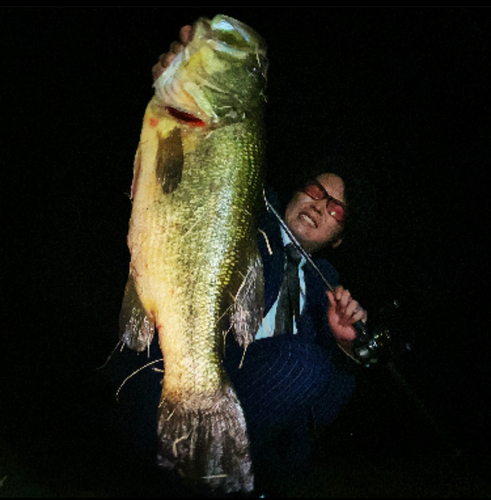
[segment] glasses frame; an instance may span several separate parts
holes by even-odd
[[[328,214],[332,216],[339,224],[343,225],[346,221],[348,212],[347,207],[344,203],[338,200],[329,194],[323,185],[319,181],[312,179],[303,185],[302,192],[314,200],[317,201],[326,199],[326,209],[330,205],[328,204],[332,202],[336,204],[341,207],[344,211],[343,219],[339,220],[334,216],[327,210]],[[323,194],[322,198],[313,198],[310,194],[306,192],[307,186],[315,185],[320,189]]]

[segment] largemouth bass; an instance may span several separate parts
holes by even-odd
[[[232,18],[219,15],[212,20],[200,19],[193,26],[194,38],[155,82],[155,94],[147,107],[135,161],[131,193],[132,209],[128,237],[131,262],[121,313],[121,340],[132,349],[143,351],[149,346],[156,328],[164,360],[163,390],[158,412],[159,463],[163,467],[176,470],[189,481],[226,492],[253,490],[253,476],[246,425],[242,409],[222,364],[225,334],[232,329],[245,349],[252,339],[262,319],[262,266],[255,240],[255,209],[261,198],[264,148],[263,125],[267,60],[265,42],[249,27]]]

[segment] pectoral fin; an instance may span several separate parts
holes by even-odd
[[[157,178],[162,187],[164,194],[168,194],[173,192],[177,188],[181,181],[184,160],[180,129],[176,127],[164,137],[159,138],[159,142],[156,159],[156,172]]]

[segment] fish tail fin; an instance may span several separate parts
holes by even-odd
[[[158,415],[158,431],[160,446],[158,464],[165,469],[174,470],[189,483],[198,487],[202,487],[216,493],[253,492],[254,482],[245,420],[242,408],[232,386],[227,382],[218,390],[212,393],[196,394],[176,399],[163,395]]]

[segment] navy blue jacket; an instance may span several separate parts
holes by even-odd
[[[327,315],[329,303],[326,294],[326,285],[314,269],[307,263],[303,266],[306,288],[305,305],[297,322],[298,333],[281,335],[254,341],[248,348],[240,368],[243,351],[235,342],[232,335],[227,336],[227,347],[225,359],[225,366],[235,386],[244,408],[249,427],[253,429],[281,422],[295,421],[301,414],[303,419],[327,423],[334,418],[349,399],[354,387],[355,363],[339,348],[330,331]],[[284,249],[279,225],[273,214],[266,212],[261,213],[258,222],[258,245],[262,256],[265,287],[265,315],[277,299],[282,278],[284,261]],[[314,256],[314,262],[332,286],[337,286],[339,281],[338,273],[330,263]],[[296,399],[288,406],[293,393]]]
[[[234,385],[242,405],[247,423],[256,478],[261,482],[268,481],[273,476],[285,479],[300,471],[302,466],[307,464],[312,451],[311,428],[313,424],[329,424],[340,412],[350,399],[354,390],[356,364],[338,347],[330,330],[327,315],[329,304],[326,293],[326,285],[313,267],[306,263],[303,268],[306,288],[305,304],[297,323],[297,334],[288,333],[256,340],[249,345],[245,353],[235,341],[232,335],[228,335],[224,365]],[[273,214],[264,211],[259,218],[258,245],[262,256],[265,287],[265,316],[277,299],[282,278],[284,262],[284,248],[279,225]],[[315,263],[333,287],[338,285],[339,277],[333,266],[324,259],[312,257]]]

